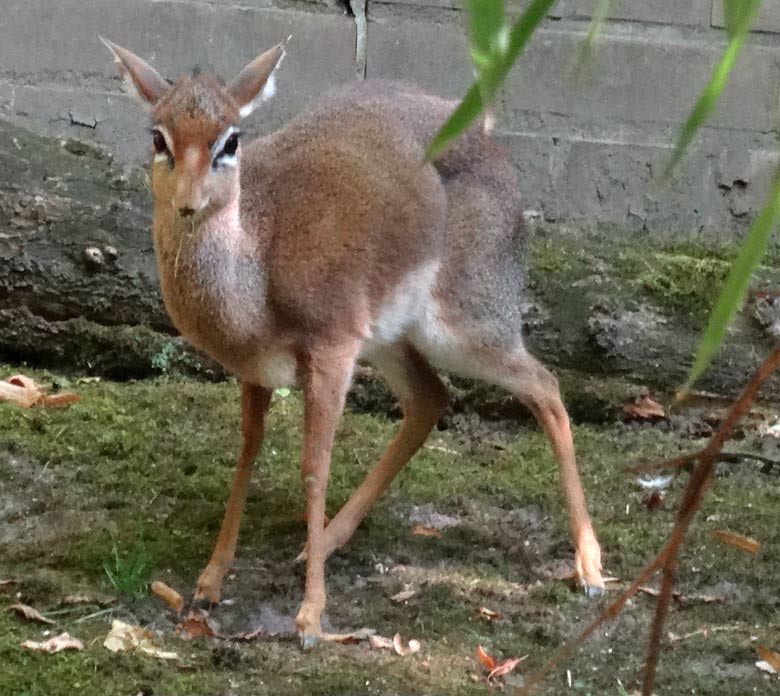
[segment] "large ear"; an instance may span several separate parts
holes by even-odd
[[[262,102],[272,97],[275,92],[275,79],[274,72],[280,63],[285,54],[285,48],[289,38],[259,56],[245,67],[240,73],[228,86],[228,90],[239,105],[240,114],[243,118],[248,115]]]
[[[134,94],[145,106],[152,107],[171,86],[160,76],[158,72],[147,63],[132,52],[117,45],[101,36],[100,39],[112,53],[119,73],[124,79],[130,93]]]

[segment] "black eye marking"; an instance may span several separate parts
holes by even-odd
[[[166,154],[168,158],[169,166],[173,169],[174,163],[173,156],[168,147],[166,140],[161,131],[156,128],[152,128],[153,142],[153,146],[155,155]]]
[[[167,144],[165,138],[159,130],[154,129],[152,132],[153,134],[153,143],[155,154],[162,154],[168,150]]]

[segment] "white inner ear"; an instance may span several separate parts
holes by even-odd
[[[261,103],[270,99],[276,94],[276,79],[275,75],[278,68],[282,61],[284,54],[282,56],[261,90],[253,100],[240,107],[239,113],[242,118],[247,116],[258,107]]]
[[[118,68],[119,72],[122,77],[122,82],[125,93],[139,103],[140,103],[145,110],[150,111],[152,106],[141,94],[137,88],[129,72],[122,61],[115,55],[114,61]]]

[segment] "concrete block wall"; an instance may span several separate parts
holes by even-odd
[[[617,0],[601,38],[595,60],[585,76],[573,80],[572,63],[597,0],[560,0],[512,74],[499,104],[497,133],[517,162],[527,206],[549,222],[575,229],[646,230],[656,235],[730,238],[744,231],[766,196],[769,177],[778,160],[778,130],[780,122],[780,3],[767,0],[718,111],[672,185],[659,187],[653,178],[668,156],[671,143],[726,44],[720,0]],[[0,3],[0,115],[50,133],[105,143],[123,163],[139,164],[149,155],[145,115],[124,94],[98,33],[138,52],[171,77],[200,65],[229,77],[263,49],[292,34],[275,101],[254,114],[246,129],[261,133],[275,129],[332,85],[361,77],[356,52],[358,27],[345,0],[6,0]],[[365,74],[415,80],[434,92],[458,98],[471,83],[462,0],[367,0]]]

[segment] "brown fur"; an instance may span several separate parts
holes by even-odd
[[[309,517],[306,594],[297,622],[306,641],[320,634],[320,614],[325,604],[324,560],[349,538],[372,504],[423,442],[449,400],[433,365],[504,385],[532,409],[550,437],[561,467],[581,579],[593,588],[601,587],[600,554],[578,478],[568,422],[554,378],[523,348],[519,305],[524,284],[520,254],[520,205],[513,168],[505,153],[479,128],[474,128],[434,164],[422,164],[425,146],[455,105],[403,83],[371,81],[340,88],[275,134],[250,142],[240,154],[240,168],[212,166],[214,143],[238,121],[239,111],[254,100],[283,54],[281,44],[254,61],[228,88],[211,76],[183,77],[152,103],[153,120],[169,134],[173,162],[157,157],[151,170],[155,202],[154,231],[163,295],[176,326],[193,344],[224,364],[244,381],[245,445],[217,549],[199,581],[198,594],[215,601],[232,558],[248,479],[246,470],[259,447],[269,390],[290,382],[303,387],[306,408],[302,465]],[[324,528],[324,502],[332,441],[356,361],[367,360],[380,370],[402,403],[406,419],[388,451],[328,528]],[[148,79],[150,67],[126,51],[117,55],[130,75]],[[182,207],[197,211],[193,218],[180,215]],[[140,85],[142,96],[155,90]]]

